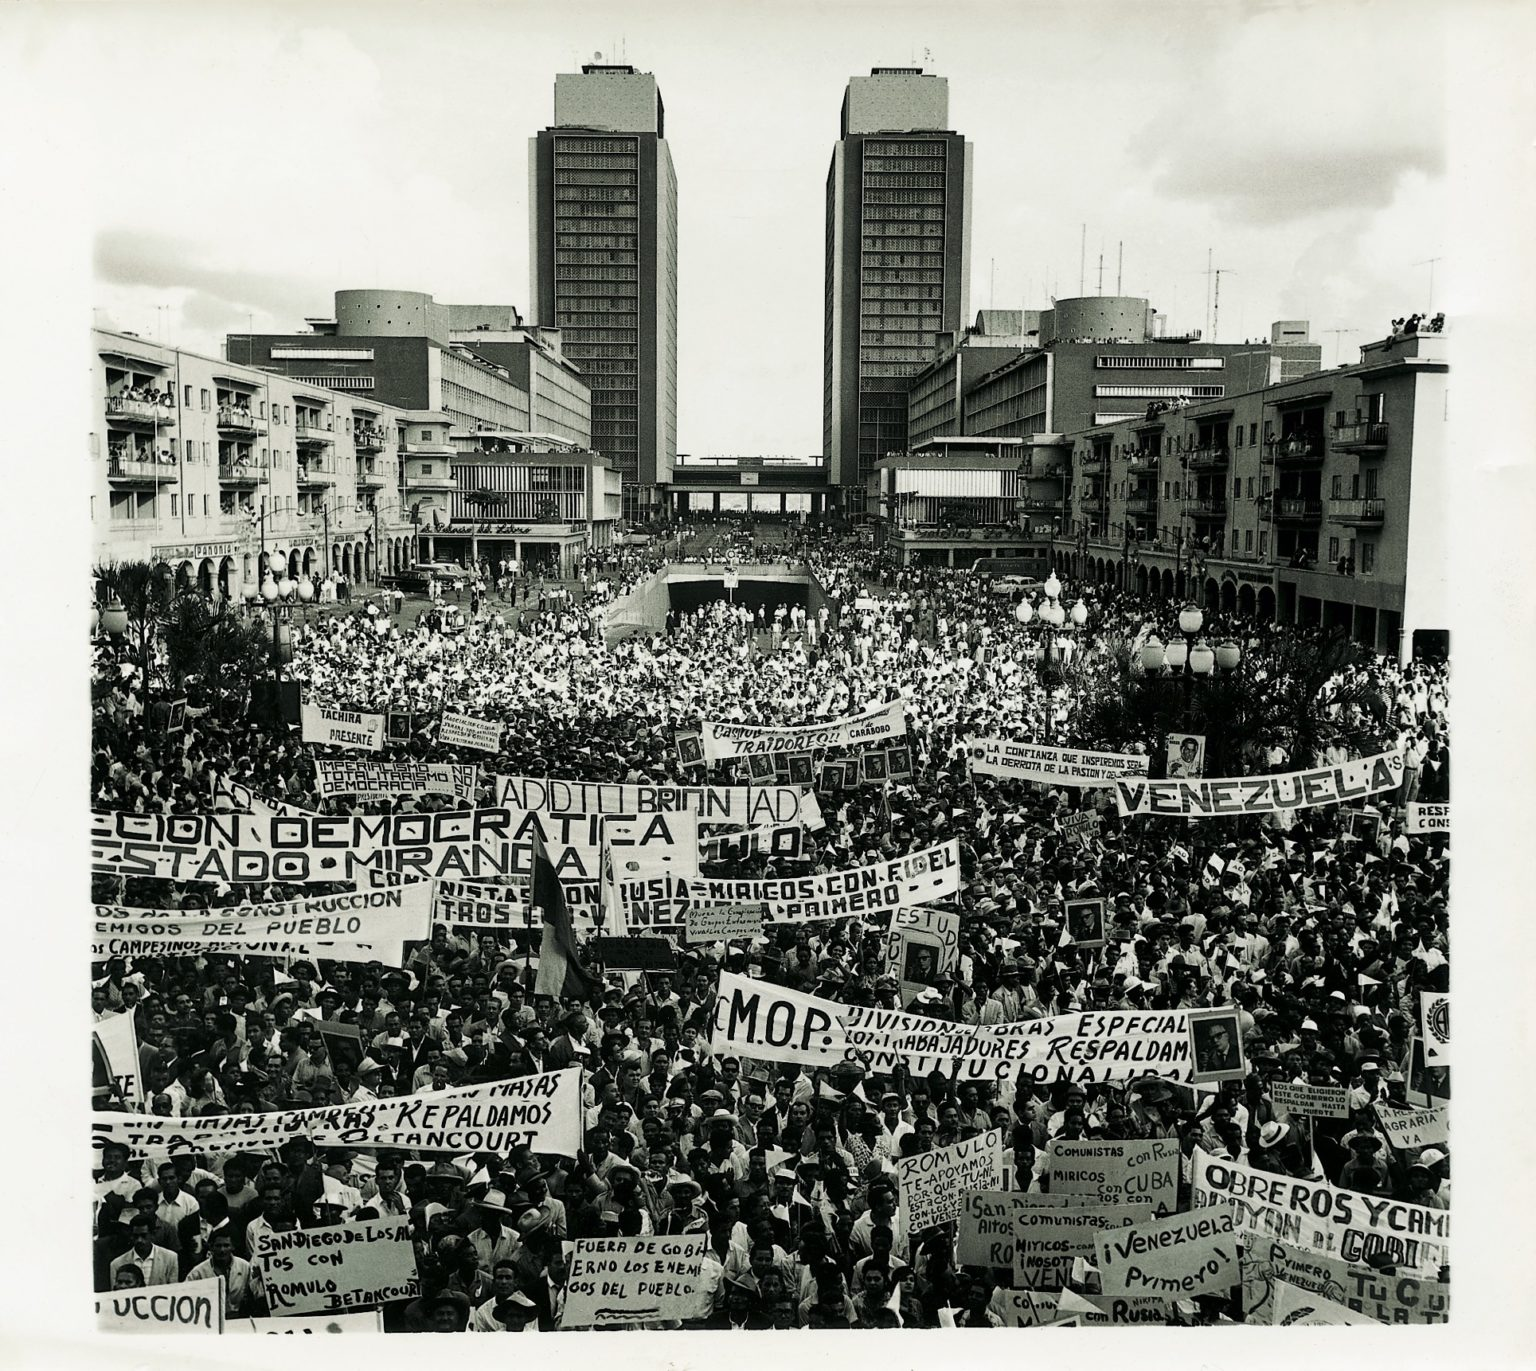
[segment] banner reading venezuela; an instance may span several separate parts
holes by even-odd
[[[701,727],[702,746],[705,757],[711,761],[750,755],[804,752],[905,735],[907,706],[903,699],[888,703],[871,705],[853,715],[820,723],[788,727],[773,727],[731,722],[704,722]]]
[[[1117,780],[1116,797],[1120,816],[1161,815],[1197,818],[1266,813],[1342,803],[1401,787],[1404,775],[1402,754],[1393,752],[1293,773],[1219,779]]]

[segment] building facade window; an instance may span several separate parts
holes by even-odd
[[[1360,570],[1365,573],[1373,573],[1375,566],[1375,554],[1376,546],[1373,541],[1363,541],[1360,545]]]

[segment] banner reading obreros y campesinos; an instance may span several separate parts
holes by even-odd
[[[704,755],[709,761],[752,755],[804,752],[863,743],[906,734],[906,701],[898,699],[893,702],[871,705],[853,715],[825,722],[788,727],[774,727],[732,722],[704,722],[701,727],[701,742]]]
[[[1116,799],[1120,816],[1159,815],[1199,818],[1264,813],[1336,804],[1395,789],[1402,784],[1404,772],[1403,754],[1394,752],[1298,772],[1222,779],[1116,781]]]

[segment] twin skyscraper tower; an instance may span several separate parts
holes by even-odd
[[[635,512],[656,507],[676,459],[678,196],[661,94],[654,76],[625,65],[591,65],[556,78],[554,123],[530,140],[530,302],[538,322],[561,328],[563,352],[581,367],[591,387],[593,446],[623,471]],[[948,81],[913,68],[880,68],[848,82],[826,187],[823,445],[832,502],[849,513],[862,508],[864,481],[877,457],[906,446],[907,381],[931,359],[938,334],[963,330],[968,314],[972,148],[948,126]]]

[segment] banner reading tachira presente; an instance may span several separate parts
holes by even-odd
[[[1264,813],[1336,804],[1398,788],[1403,782],[1403,754],[1395,752],[1297,772],[1222,779],[1116,781],[1116,798],[1120,815],[1162,815],[1195,818]]]
[[[385,716],[324,705],[306,703],[301,706],[301,734],[303,742],[331,746],[357,748],[369,751],[381,751],[385,738]]]
[[[700,728],[704,755],[709,761],[758,754],[796,753],[868,742],[905,735],[907,706],[904,700],[899,699],[888,703],[871,705],[853,715],[826,722],[789,727],[774,727],[732,722],[704,722]]]

